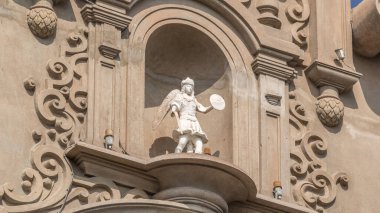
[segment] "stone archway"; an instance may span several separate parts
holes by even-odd
[[[193,28],[201,32],[217,45],[222,53],[225,57],[231,72],[231,102],[232,108],[231,112],[232,116],[232,147],[237,147],[232,151],[232,162],[248,170],[251,168],[247,160],[252,153],[248,153],[248,150],[243,147],[250,147],[250,141],[254,141],[258,131],[253,129],[257,122],[257,117],[253,112],[257,104],[254,100],[257,95],[257,84],[251,66],[253,59],[251,55],[244,44],[236,34],[226,24],[212,16],[204,12],[191,7],[170,4],[151,7],[140,12],[134,16],[129,28],[131,33],[129,38],[127,59],[128,61],[126,88],[127,134],[127,150],[130,154],[141,157],[145,157],[146,148],[144,144],[144,138],[145,134],[143,117],[145,102],[144,98],[145,92],[145,69],[146,61],[145,56],[147,43],[151,35],[157,30],[164,26],[172,24],[183,25]]]

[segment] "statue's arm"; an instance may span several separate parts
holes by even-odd
[[[178,112],[180,109],[181,105],[181,101],[179,97],[178,96],[174,98],[170,103],[170,108],[172,113],[178,113]]]
[[[197,109],[198,111],[203,113],[207,113],[213,109],[213,107],[211,106],[206,107],[201,104],[196,100]]]
[[[178,97],[177,97],[170,103],[171,111],[175,116],[178,126],[180,129],[179,113],[178,113],[180,109],[181,103],[180,105],[180,101]]]

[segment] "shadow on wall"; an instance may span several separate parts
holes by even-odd
[[[354,63],[357,71],[363,74],[363,76],[360,80],[360,82],[364,97],[370,109],[380,117],[380,88],[379,84],[380,80],[380,54],[373,58],[365,58],[355,54],[354,59]]]
[[[177,144],[172,138],[168,137],[159,137],[161,138],[157,138],[152,145],[149,150],[149,156],[152,158],[160,155],[164,155],[169,153],[173,153],[177,145]]]
[[[219,47],[204,34],[199,31],[185,25],[173,24],[162,27],[154,32],[147,45],[146,54],[146,64],[145,95],[145,107],[149,108],[159,106],[168,93],[174,89],[180,89],[180,82],[187,77],[194,79],[195,83],[195,95],[200,94],[214,85],[218,80],[227,81],[226,70],[228,70],[229,66],[222,51],[220,51]],[[227,85],[221,85],[222,88]]]

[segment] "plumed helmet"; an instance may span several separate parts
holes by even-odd
[[[181,82],[181,87],[183,87],[183,86],[188,84],[189,85],[193,86],[194,88],[194,82],[191,78],[187,77],[186,79]]]

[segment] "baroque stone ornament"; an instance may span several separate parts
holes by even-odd
[[[126,199],[151,199],[143,190],[136,188],[131,189],[122,195],[118,186],[112,181],[105,178],[97,177],[88,178],[82,177],[75,177],[73,180],[73,185],[71,190],[68,195],[66,203],[69,206],[70,202],[77,200],[81,201],[82,205],[84,205],[99,202],[103,202],[111,200]],[[69,207],[64,210],[70,209]]]
[[[224,100],[221,96],[213,95],[209,98],[213,106],[205,107],[197,101],[194,95],[194,80],[187,78],[181,82],[181,91],[176,89],[170,92],[164,100],[157,112],[157,116],[153,124],[153,129],[157,128],[163,119],[170,110],[176,117],[179,128],[173,131],[173,139],[179,143],[175,150],[176,153],[181,153],[186,146],[187,148],[187,152],[201,154],[203,153],[203,144],[207,143],[208,139],[206,133],[202,129],[196,117],[196,111],[206,113],[212,110],[212,109],[223,110],[225,106]]]
[[[344,114],[344,106],[342,102],[340,100],[337,93],[338,92],[334,93],[334,90],[324,90],[324,91],[321,96],[318,97],[318,99],[316,103],[316,112],[318,116],[318,117],[323,124],[329,127],[336,127],[342,122]]]
[[[27,14],[27,22],[30,29],[33,34],[40,38],[46,38],[51,36],[56,33],[57,23],[57,16],[54,11],[53,8],[53,1],[51,0],[39,0],[35,5],[30,8],[30,10]]]
[[[45,80],[45,85],[37,84],[33,80],[29,79],[24,82],[26,90],[35,90],[34,94],[36,111],[42,123],[46,129],[43,134],[40,130],[33,130],[33,138],[37,143],[31,150],[31,167],[24,170],[21,177],[21,183],[18,189],[10,183],[6,183],[0,186],[0,207],[4,209],[8,212],[40,212],[47,209],[57,207],[64,198],[72,182],[72,170],[68,162],[64,157],[64,149],[71,144],[81,140],[83,135],[82,129],[86,110],[86,99],[87,93],[83,87],[81,82],[82,74],[76,65],[82,60],[87,61],[87,37],[82,33],[72,33],[67,40],[68,44],[62,45],[63,51],[61,57],[49,60],[47,67],[50,79]]]
[[[296,0],[287,7],[286,12],[287,17],[290,22],[292,23],[291,32],[293,39],[293,40],[297,45],[301,47],[305,47],[307,44],[307,38],[308,36],[306,30],[305,32],[305,28],[307,25],[309,20],[310,14],[310,8],[308,0]]]
[[[346,187],[349,181],[349,178],[345,172],[337,172],[331,175],[327,171],[327,164],[322,160],[327,154],[328,144],[324,136],[319,133],[311,131],[308,126],[309,120],[303,106],[300,102],[296,101],[294,92],[291,92],[290,97],[290,123],[296,130],[296,135],[293,135],[294,141],[291,146],[291,151],[290,155],[293,162],[290,169],[292,174],[291,178],[291,182],[293,185],[293,195],[294,199],[298,204],[320,212],[326,212],[326,209],[333,204],[336,198],[338,189],[337,185],[339,184],[343,187]]]
[[[278,0],[258,0],[256,3],[256,7],[260,14],[258,20],[261,24],[269,26],[278,29],[280,29],[282,25],[281,21],[278,17],[279,8],[279,4]]]

